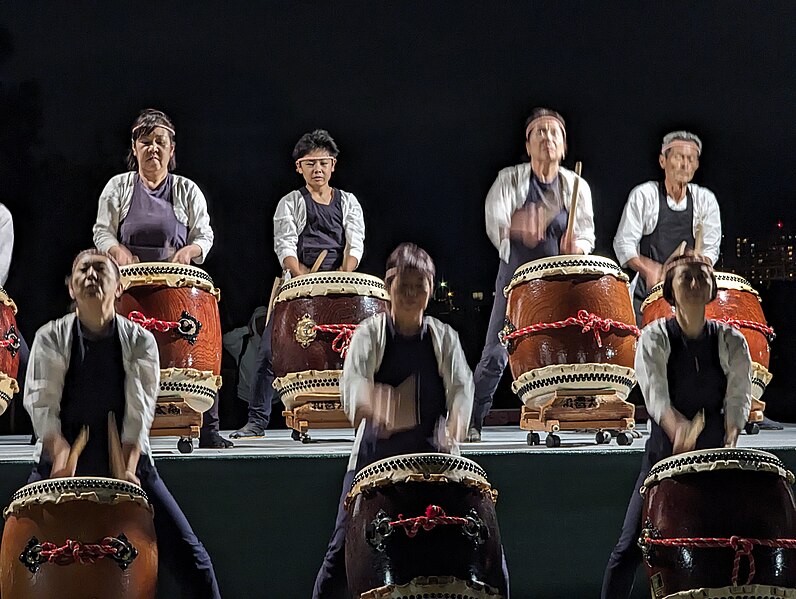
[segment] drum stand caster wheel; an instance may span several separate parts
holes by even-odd
[[[301,433],[300,436],[300,440],[303,444],[307,444],[315,442],[313,440],[308,433]]]
[[[189,454],[193,452],[193,444],[191,438],[181,438],[177,443],[177,448],[179,452],[185,454]]]
[[[612,437],[611,432],[602,430],[597,432],[595,436],[595,440],[598,445],[605,444],[610,444]]]
[[[631,432],[625,431],[621,431],[617,436],[617,441],[618,445],[623,446],[630,446],[633,442],[634,438]]]
[[[546,437],[545,442],[546,447],[560,447],[561,443],[561,439],[557,434],[549,433]]]
[[[744,427],[744,431],[745,431],[747,435],[755,435],[760,432],[760,428],[758,424],[753,422],[747,422]]]
[[[292,428],[291,432],[291,436],[292,440],[297,441],[301,440],[301,433],[298,433],[300,432]]]
[[[636,439],[641,439],[643,435],[642,434],[639,430],[634,429],[630,431],[629,431],[633,438]]]
[[[527,436],[527,444],[530,446],[537,446],[541,444],[540,435],[536,432],[529,432]]]

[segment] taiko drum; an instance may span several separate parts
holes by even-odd
[[[18,308],[4,289],[0,286],[0,415],[4,412],[15,393],[19,390],[17,378],[19,366],[19,359],[20,341],[15,316]]]
[[[49,479],[27,485],[15,493],[4,513],[5,523],[0,551],[0,589],[3,599],[29,599],[33,597],[68,599],[154,599],[156,595],[158,564],[158,551],[151,507],[143,490],[138,486],[120,480],[96,477]]]

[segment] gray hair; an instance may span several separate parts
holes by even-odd
[[[671,132],[665,135],[662,142],[661,153],[665,155],[670,148],[673,142],[681,141],[694,143],[697,147],[698,155],[701,155],[702,149],[702,142],[698,136],[687,131],[682,130]]]

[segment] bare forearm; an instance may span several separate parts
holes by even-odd
[[[302,274],[306,274],[307,269],[304,265],[299,262],[297,258],[292,256],[287,256],[283,261],[283,268],[291,273],[292,276],[298,276]]]
[[[141,453],[140,447],[136,444],[131,444],[125,443],[122,447],[122,451],[125,469],[129,472],[135,473]]]
[[[349,255],[346,255],[343,261],[342,270],[348,272],[353,272],[357,268],[359,261],[355,258]]]
[[[627,266],[640,274],[644,279],[648,286],[652,286],[660,281],[660,276],[662,265],[654,260],[644,256],[637,256],[627,261]]]

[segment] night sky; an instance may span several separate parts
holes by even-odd
[[[342,150],[333,184],[356,194],[365,209],[367,240],[362,270],[381,275],[386,254],[399,242],[410,239],[424,246],[437,261],[439,271],[458,290],[491,289],[499,260],[483,229],[483,200],[499,169],[522,159],[524,119],[534,105],[560,110],[568,122],[569,168],[579,159],[594,196],[598,253],[613,257],[611,242],[628,192],[634,185],[659,175],[657,155],[663,133],[685,127],[701,135],[706,148],[695,181],[712,189],[720,200],[726,237],[771,231],[778,218],[792,224],[796,176],[793,164],[796,78],[796,3],[747,1],[640,3],[566,2],[368,2],[203,2],[164,4],[159,2],[4,2],[0,8],[0,199],[14,212],[17,243],[9,287],[21,309],[20,320],[29,329],[63,313],[67,298],[61,282],[76,251],[90,245],[98,195],[108,178],[123,170],[131,123],[141,108],[157,107],[170,114],[177,128],[177,172],[196,181],[207,195],[217,242],[205,266],[221,288],[224,325],[244,323],[254,306],[265,301],[278,267],[272,248],[272,215],[279,198],[301,184],[289,155],[300,134],[319,126],[329,130]]]

